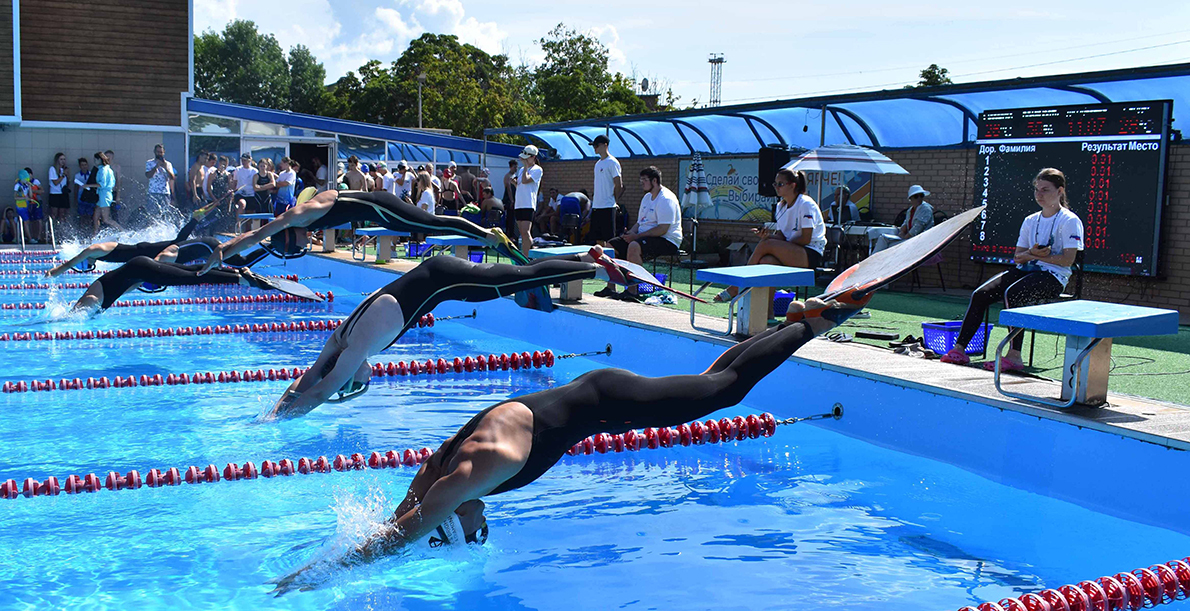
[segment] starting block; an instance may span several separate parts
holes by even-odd
[[[1115,337],[1177,334],[1179,318],[1177,311],[1086,300],[1076,300],[1002,310],[999,318],[1000,325],[1012,327],[1009,335],[999,344],[995,356],[995,384],[998,391],[1007,396],[1049,407],[1068,408],[1076,403],[1095,406],[1104,404],[1107,399],[1108,381],[1111,364],[1111,343]],[[1061,400],[1057,401],[1005,390],[1001,385],[1000,356],[1013,338],[1029,329],[1067,336]]]

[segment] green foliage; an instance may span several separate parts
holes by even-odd
[[[196,95],[211,99],[402,127],[418,127],[418,74],[427,76],[422,87],[423,125],[428,128],[445,128],[460,136],[481,137],[485,128],[625,115],[648,111],[627,77],[608,72],[608,49],[596,38],[559,24],[538,42],[547,55],[541,66],[512,65],[506,55],[490,55],[473,45],[460,43],[457,36],[427,33],[412,41],[399,58],[387,66],[373,59],[325,87],[326,70],[306,47],[299,45],[289,50],[288,60],[273,36],[261,34],[253,22],[236,20],[221,33],[205,32],[195,39]]]
[[[954,84],[948,75],[948,70],[940,67],[936,64],[932,64],[919,72],[919,81],[916,87],[930,87],[948,85]],[[908,86],[905,88],[914,88],[914,86]]]
[[[289,102],[288,109],[292,111],[313,114],[323,114],[332,105],[332,97],[325,87],[326,71],[322,64],[318,62],[308,48],[302,45],[297,45],[289,50]]]
[[[284,53],[274,37],[260,33],[252,21],[236,20],[228,24],[221,35],[210,30],[195,38],[195,71],[196,95],[205,98],[277,109],[286,109],[290,102],[290,74]]]

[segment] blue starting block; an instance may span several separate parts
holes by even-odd
[[[1008,336],[1000,343],[995,355],[995,382],[997,390],[1005,395],[1049,407],[1068,408],[1076,403],[1095,406],[1106,403],[1110,368],[1112,338],[1119,337],[1177,334],[1178,330],[1178,311],[1084,300],[1062,302],[1002,310],[999,319],[1000,324],[1011,328]],[[1008,391],[1001,387],[1000,355],[1013,338],[1028,329],[1067,335],[1061,401]]]
[[[482,248],[487,245],[480,240],[471,237],[450,235],[448,236],[432,236],[426,238],[426,243],[432,245],[432,247],[450,247],[454,256],[466,259],[470,258],[471,248],[475,247]]]
[[[740,287],[740,292],[729,302],[728,328],[725,335],[732,335],[734,325],[739,334],[751,336],[767,329],[769,305],[773,302],[775,288],[810,286],[814,285],[814,270],[766,264],[753,265],[702,269],[696,271],[696,278],[704,283],[693,294],[697,296],[712,283],[724,284]],[[696,329],[709,331],[695,326],[695,301],[690,301],[690,323]]]
[[[275,218],[272,213],[248,213],[239,215],[238,222],[237,233],[243,233],[245,224],[251,227],[252,222],[259,219],[263,224],[267,223]]]
[[[355,230],[355,234],[363,239],[353,243],[352,252],[353,259],[363,261],[366,257],[366,250],[369,241],[374,241],[376,250],[376,260],[392,260],[392,237],[409,237],[411,233],[403,231],[397,231],[385,228],[364,228]],[[359,256],[355,256],[358,248]]]
[[[529,258],[534,259],[556,256],[575,255],[587,254],[590,250],[590,246],[577,245],[579,246],[567,246],[536,248],[530,249]],[[565,283],[561,287],[559,297],[560,301],[569,302],[581,301],[582,295],[582,280],[578,280]]]

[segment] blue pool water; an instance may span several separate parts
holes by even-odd
[[[826,609],[949,609],[1190,555],[1184,482],[1172,477],[1158,493],[1143,479],[1144,464],[1178,473],[1187,466],[1184,454],[1047,421],[1028,420],[947,397],[909,392],[790,361],[741,404],[714,417],[769,411],[783,417],[823,412],[837,399],[848,409],[844,420],[782,427],[773,438],[719,445],[567,458],[534,485],[488,500],[491,540],[482,550],[410,551],[374,565],[330,576],[322,588],[271,599],[267,582],[314,557],[341,549],[389,514],[414,474],[405,468],[0,501],[0,597],[4,608],[566,609],[771,608]],[[506,397],[562,384],[595,367],[626,366],[651,376],[704,369],[722,347],[559,313],[524,312],[504,300],[481,306],[478,319],[411,331],[381,362],[554,348],[559,353],[615,346],[614,356],[560,360],[553,369],[376,379],[367,395],[345,404],[323,406],[304,419],[268,425],[252,424],[287,382],[24,393],[0,396],[0,479],[179,467],[396,449],[436,447],[473,414]],[[7,343],[1,381],[306,366],[316,358],[327,332]],[[360,298],[358,283],[377,285],[374,276],[353,277],[344,265],[292,263],[304,275],[331,268],[333,277],[308,283],[339,296],[333,304],[117,308],[93,319],[17,328],[44,313],[0,310],[0,332],[147,328],[342,318]],[[1125,464],[1138,480],[1084,481],[1090,492],[1064,482],[1083,468],[1097,470],[1105,452]],[[946,449],[958,439],[991,439],[1003,454],[973,458]],[[0,292],[0,304],[44,300],[50,291]],[[241,292],[173,289],[157,297]],[[443,306],[443,314],[471,312],[471,304]],[[59,304],[82,291],[61,290]],[[930,425],[935,442],[919,441]],[[1146,495],[1167,499],[1162,509]]]

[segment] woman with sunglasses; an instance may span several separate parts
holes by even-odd
[[[806,195],[807,181],[805,172],[782,169],[777,174],[773,186],[781,200],[775,214],[775,229],[752,229],[761,238],[748,262],[749,265],[770,264],[808,269],[815,269],[820,265],[826,242],[826,228],[818,203]],[[722,302],[729,301],[738,294],[738,287],[729,287],[716,296],[715,301]]]

